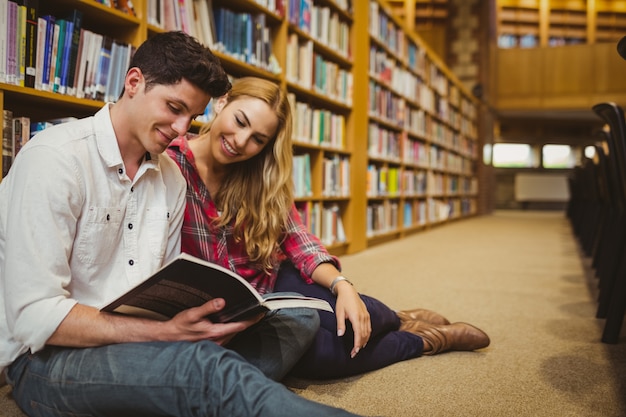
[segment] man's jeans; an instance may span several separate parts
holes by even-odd
[[[118,344],[95,348],[79,349],[48,347],[34,355],[23,354],[9,367],[8,381],[13,387],[14,398],[24,412],[33,417],[86,416],[137,417],[145,416],[212,417],[286,417],[305,416],[309,417],[356,416],[350,413],[306,400],[291,392],[284,386],[265,377],[260,370],[233,351],[209,341],[196,342],[162,342]]]
[[[210,341],[194,342],[174,342],[128,343],[83,349],[48,347],[33,355],[24,353],[8,369],[8,381],[13,387],[14,398],[23,411],[32,416],[194,416],[274,416],[355,416],[350,413],[305,400],[269,379],[279,380],[287,373],[309,346],[319,328],[319,318],[316,311],[308,309],[285,309],[269,313],[262,321],[239,335],[225,349]]]

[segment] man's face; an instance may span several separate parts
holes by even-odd
[[[203,113],[211,97],[199,88],[183,79],[179,83],[171,85],[154,85],[146,91],[144,84],[133,97],[136,124],[132,127],[136,137],[147,151],[151,153],[162,153],[174,138],[185,134],[194,118]]]

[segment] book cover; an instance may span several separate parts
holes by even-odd
[[[146,280],[103,308],[102,311],[133,315],[163,320],[171,318],[183,310],[201,305],[215,298],[222,298],[226,301],[224,309],[208,317],[211,321],[218,323],[244,320],[274,309],[303,307],[319,309],[332,312],[330,305],[324,300],[300,296],[277,296],[263,298],[248,282],[234,272],[215,264],[199,259],[184,252]]]
[[[58,91],[58,85],[55,91],[55,84],[57,77],[57,64],[60,50],[59,45],[59,40],[61,28],[59,22],[55,22],[52,43],[52,51],[50,59],[49,79],[50,91],[54,92]]]

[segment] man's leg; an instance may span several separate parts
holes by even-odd
[[[9,368],[8,381],[13,387],[14,398],[25,413],[31,416],[57,416],[63,413],[95,416],[132,417],[161,415],[223,417],[291,417],[295,416],[320,417],[347,417],[355,414],[309,401],[293,393],[282,385],[267,378],[255,367],[234,352],[207,341],[202,342],[152,343],[119,344],[87,349],[47,348],[33,355],[26,354],[17,359]]]

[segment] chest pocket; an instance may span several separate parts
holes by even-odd
[[[152,254],[159,259],[163,259],[165,254],[169,232],[170,213],[168,207],[151,207],[146,210],[146,216],[149,240],[148,245]]]
[[[87,213],[87,219],[78,231],[78,245],[76,249],[77,255],[80,260],[86,264],[94,265],[99,264],[104,264],[110,261],[117,248],[121,244],[122,232],[121,223],[123,219],[123,213],[121,208],[109,207],[90,207]]]

